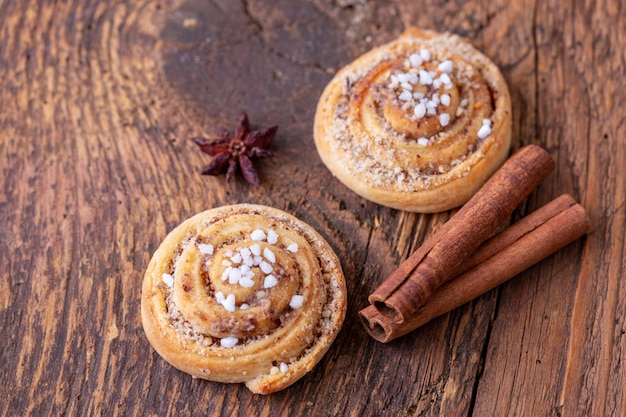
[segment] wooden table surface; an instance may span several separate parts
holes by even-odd
[[[0,415],[5,416],[193,416],[626,416],[626,251],[625,247],[626,93],[626,4],[615,0],[581,1],[460,1],[445,2],[341,0],[257,0],[0,1],[0,335]],[[592,232],[493,291],[391,343],[379,344],[365,333],[356,313],[367,304],[367,296],[452,213],[417,215],[382,207],[360,198],[334,179],[318,158],[311,134],[315,105],[324,86],[341,66],[373,47],[392,40],[410,25],[463,34],[500,66],[511,90],[513,109],[513,149],[532,143],[548,149],[558,168],[514,214],[513,221],[563,193],[571,193],[588,211],[594,224]],[[331,350],[314,370],[290,388],[269,396],[253,395],[241,385],[225,385],[191,378],[168,365],[149,345],[140,322],[140,284],[151,254],[169,231],[187,217],[210,207],[243,202],[266,204],[292,213],[318,230],[338,253],[346,276],[349,301],[345,324]],[[188,138],[212,134],[219,125],[232,129],[241,110],[247,111],[254,127],[279,124],[273,158],[258,163],[262,186],[200,175],[198,170],[210,160]]]

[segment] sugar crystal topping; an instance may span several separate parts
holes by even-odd
[[[278,282],[275,276],[273,275],[267,275],[264,280],[264,288],[267,288],[265,289],[271,288],[277,285]]]
[[[450,123],[450,114],[446,113],[444,107],[450,106],[450,94],[444,93],[439,97],[439,90],[443,85],[444,91],[453,88],[452,80],[449,75],[455,69],[452,61],[448,59],[441,62],[437,65],[438,71],[428,71],[423,63],[430,62],[432,54],[429,50],[423,48],[419,52],[410,55],[407,63],[409,67],[406,72],[391,73],[389,87],[395,91],[399,91],[397,97],[405,109],[412,108],[411,117],[416,120],[422,119],[426,116],[434,116],[438,114],[437,109],[442,108],[437,118],[443,128]],[[426,94],[415,91],[419,85],[434,87],[426,89]]]
[[[239,340],[235,337],[226,337],[219,340],[222,347],[229,348],[236,346]]]
[[[450,76],[454,70],[454,64],[452,60],[446,59],[437,64],[437,71],[428,71],[423,65],[432,59],[432,53],[427,49],[423,48],[417,53],[411,54],[405,64],[405,72],[391,73],[389,87],[398,93],[397,98],[402,105],[403,109],[413,109],[409,116],[415,120],[430,116],[436,116],[442,127],[448,126],[451,121],[451,115],[447,113],[445,108],[451,105],[451,95],[446,93],[439,94],[439,90],[443,85],[444,91],[453,88],[452,80]],[[485,139],[492,131],[491,120],[485,119],[477,134],[478,138]],[[455,116],[459,116],[467,104],[467,100],[463,99],[457,109]],[[415,91],[418,85],[433,87],[426,89],[426,94]],[[427,146],[431,141],[424,138],[418,138],[418,145]]]
[[[250,246],[249,249],[252,255],[259,256],[261,255],[261,248],[259,244],[254,244]]]
[[[163,273],[161,277],[166,286],[170,288],[173,287],[174,282],[174,278],[172,275],[165,273]]]
[[[251,288],[255,286],[256,272],[251,268],[256,267],[262,272],[262,280],[263,290],[256,293],[258,299],[266,296],[265,291],[278,285],[279,281],[275,274],[276,253],[267,246],[262,247],[261,243],[266,242],[272,245],[278,244],[280,237],[274,230],[264,231],[256,228],[250,235],[250,239],[255,242],[247,246],[243,246],[232,249],[228,249],[225,253],[226,257],[221,264],[226,267],[220,277],[222,281],[232,285],[238,285],[244,288]],[[234,312],[237,308],[234,294],[226,295],[220,291],[215,293],[215,300],[229,312]],[[293,296],[290,305],[295,309],[302,306],[303,296]],[[298,253],[298,246],[295,242],[286,247],[282,246],[287,252]],[[250,306],[244,302],[239,308],[247,310]]]
[[[293,295],[291,299],[289,304],[291,308],[295,309],[299,309],[303,305],[304,297],[301,295]]]
[[[202,254],[206,254],[210,255],[213,254],[214,249],[213,245],[209,244],[199,244],[198,248]]]
[[[267,234],[267,242],[271,244],[276,244],[278,240],[278,235],[275,231],[271,230],[269,230]]]
[[[481,127],[478,131],[477,135],[480,139],[484,139],[490,134],[492,130],[491,125],[492,123],[490,119],[485,119],[483,120],[483,124]]]
[[[254,230],[251,235],[251,239],[255,241],[262,241],[266,239],[266,235],[262,230],[256,229],[258,230]]]
[[[272,263],[276,262],[276,258],[274,252],[273,254],[272,250],[266,247],[263,252],[263,256],[270,262]]]
[[[262,271],[266,274],[271,274],[269,273],[273,272],[273,268],[271,264],[265,261],[262,261],[259,266]]]

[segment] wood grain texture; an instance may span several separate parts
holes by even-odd
[[[279,1],[176,0],[100,1],[0,1],[0,335],[0,416],[166,416],[297,416],[589,416],[626,416],[626,258],[625,241],[626,99],[622,85],[626,72],[626,7],[617,0],[583,1],[464,1],[436,2],[343,0]],[[384,208],[361,199],[333,179],[316,154],[311,132],[315,105],[324,86],[341,66],[373,47],[393,39],[409,24],[466,36],[501,67],[512,93],[514,148],[533,143],[545,147],[557,162],[557,169],[512,217],[518,218],[563,193],[570,193],[587,208],[594,223],[593,232],[488,294],[385,346],[372,340],[362,328],[357,315],[371,293],[421,242],[449,218],[450,214],[417,215]],[[290,212],[319,230],[341,258],[348,285],[349,302],[346,323],[332,349],[312,372],[289,389],[267,397],[251,395],[244,387],[195,380],[171,367],[152,350],[142,331],[139,312],[141,280],[151,255],[165,235],[182,220],[206,208],[241,202],[265,204]],[[240,111],[247,110],[254,128],[279,123],[273,158],[258,162],[262,186],[198,175],[199,169],[209,161],[187,138],[211,134],[219,124],[231,130]]]

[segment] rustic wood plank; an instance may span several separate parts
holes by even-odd
[[[624,178],[617,172],[624,169],[626,157],[623,138],[624,115],[612,111],[625,99],[615,92],[617,79],[623,76],[624,52],[613,50],[611,45],[621,44],[624,38],[623,12],[617,2],[574,2],[558,5],[538,1],[531,11],[533,26],[530,32],[535,44],[535,73],[532,77],[513,80],[512,84],[536,84],[537,139],[551,151],[558,163],[557,171],[529,202],[529,206],[539,204],[557,193],[568,192],[580,199],[589,211],[596,228],[586,240],[570,246],[503,287],[491,337],[484,375],[479,386],[475,411],[478,415],[620,415],[624,413],[624,370],[619,363],[624,357],[624,285],[620,282],[623,278],[624,228]]]
[[[565,375],[563,397],[569,400],[565,402],[563,414],[576,413],[595,415],[612,415],[625,414],[626,396],[623,387],[626,383],[626,371],[622,364],[626,354],[624,343],[626,339],[626,287],[623,281],[625,276],[626,184],[623,173],[626,165],[625,118],[623,113],[615,110],[623,107],[625,98],[618,81],[626,74],[624,48],[614,49],[613,45],[623,43],[626,36],[624,5],[614,0],[577,5],[575,16],[567,26],[568,30],[565,40],[568,50],[573,51],[572,59],[576,64],[576,72],[569,75],[569,79],[582,75],[587,85],[581,105],[587,115],[578,125],[572,125],[570,131],[585,123],[588,144],[571,143],[566,149],[572,149],[565,157],[572,170],[572,182],[588,205],[596,222],[595,232],[588,238],[572,308],[572,336],[568,352],[568,364]],[[568,120],[575,119],[577,113],[568,107],[566,116]],[[572,151],[588,157],[580,161],[573,157]],[[574,98],[571,90],[568,98]]]
[[[625,74],[624,10],[618,1],[548,3],[461,1],[426,4],[411,1],[373,2],[364,0],[262,1],[141,0],[48,2],[33,0],[25,2],[0,1],[0,133],[0,331],[7,341],[0,346],[0,416],[45,415],[180,415],[243,416],[344,415],[349,416],[620,415],[626,413],[624,355],[626,296],[622,280],[626,266],[624,184],[625,153],[622,80]],[[557,170],[515,215],[519,217],[564,192],[571,192],[588,208],[595,223],[595,231],[498,289],[385,346],[372,340],[363,330],[357,316],[371,291],[434,230],[447,220],[450,214],[418,215],[387,209],[361,199],[333,179],[317,156],[311,135],[316,99],[336,70],[370,48],[395,38],[409,24],[464,34],[502,67],[513,97],[515,147],[534,142],[547,148],[557,160]],[[244,387],[195,380],[169,366],[149,346],[138,319],[141,280],[149,258],[167,232],[188,216],[210,207],[240,202],[261,203],[288,211],[315,227],[330,242],[342,261],[348,284],[349,309],[345,325],[332,349],[312,372],[289,389],[267,397],[251,395]],[[209,161],[187,138],[212,133],[218,124],[232,129],[236,116],[244,109],[256,127],[279,123],[274,157],[258,164],[263,186],[250,188],[239,178],[225,184],[224,178],[202,177],[197,171]]]

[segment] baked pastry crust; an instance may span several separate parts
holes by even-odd
[[[265,206],[242,204],[211,209],[198,214],[183,222],[167,236],[153,255],[143,281],[141,305],[142,322],[147,338],[158,353],[173,366],[196,377],[226,383],[243,382],[254,393],[269,394],[289,386],[314,367],[330,347],[342,325],[346,309],[346,286],[339,261],[327,242],[310,226],[285,212]]]
[[[359,195],[382,205],[413,212],[438,212],[460,206],[470,198],[507,157],[511,138],[511,106],[508,88],[498,68],[467,41],[456,35],[410,28],[396,40],[366,53],[339,71],[324,90],[318,103],[314,124],[314,138],[321,160],[339,180]]]

